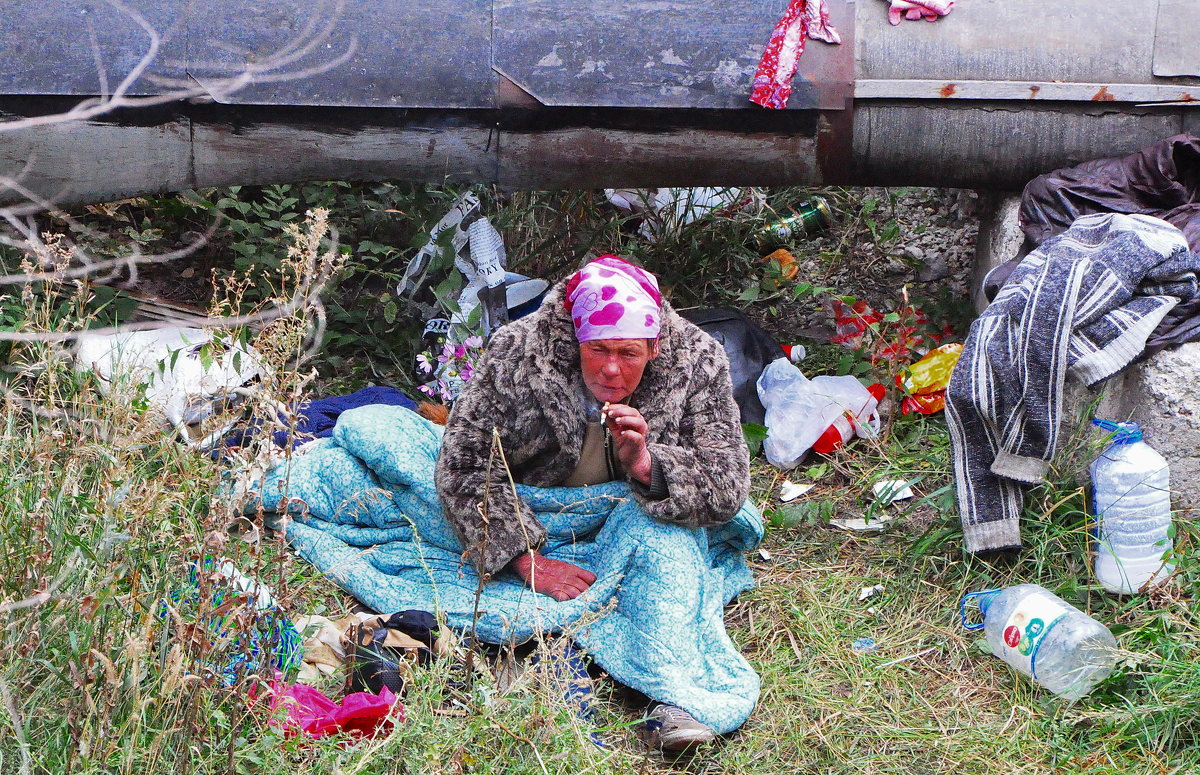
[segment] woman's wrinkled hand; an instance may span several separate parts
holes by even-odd
[[[638,410],[630,406],[622,404],[609,404],[606,413],[606,420],[615,445],[617,455],[627,475],[649,486],[651,469],[651,458],[647,445],[648,426],[644,418]]]
[[[574,564],[549,558],[535,552],[528,552],[517,556],[510,564],[514,572],[534,591],[551,597],[560,602],[576,598],[586,590],[596,579],[594,574]]]

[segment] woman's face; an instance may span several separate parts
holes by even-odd
[[[646,366],[659,352],[657,340],[637,339],[603,339],[580,343],[581,370],[585,384],[595,398],[600,402],[621,403],[633,393],[639,384]]]

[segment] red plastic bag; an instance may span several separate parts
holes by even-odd
[[[283,725],[285,736],[294,737],[302,733],[309,737],[318,738],[341,733],[369,737],[381,732],[390,732],[394,720],[404,722],[404,710],[393,693],[385,687],[377,695],[366,692],[348,693],[339,704],[315,688],[302,684],[287,684],[272,681],[268,690],[270,711],[274,711],[282,705],[287,710]]]
[[[906,305],[899,308],[893,313],[884,314],[872,308],[864,301],[860,300],[851,305],[837,298],[829,300],[828,309],[833,318],[836,331],[830,342],[852,349],[862,349],[865,345],[874,349],[870,354],[872,365],[884,361],[909,361],[916,355],[922,355],[952,332],[948,325],[943,325],[940,331],[935,331],[927,315],[920,309]]]

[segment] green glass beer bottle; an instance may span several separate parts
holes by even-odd
[[[832,212],[826,200],[818,196],[813,196],[801,204],[791,215],[769,224],[756,232],[757,239],[763,247],[784,245],[802,234],[815,234],[829,227],[833,222]]]

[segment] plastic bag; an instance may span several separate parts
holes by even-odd
[[[901,407],[902,413],[907,414],[915,412],[923,414],[933,414],[945,408],[945,394],[953,370],[963,349],[962,343],[951,343],[935,348],[910,367],[908,376],[898,375],[896,379],[897,385],[910,394],[904,398]]]
[[[287,684],[278,680],[268,683],[264,698],[272,712],[283,706],[285,710],[284,718],[275,724],[282,726],[286,738],[302,734],[313,739],[344,733],[354,736],[369,737],[390,732],[394,721],[404,722],[405,718],[404,706],[398,703],[396,695],[384,686],[378,694],[366,692],[347,693],[341,702],[336,702],[317,689],[301,684]],[[257,687],[252,687],[251,699],[257,699]]]
[[[186,327],[166,326],[159,329],[108,334],[85,334],[80,336],[75,355],[77,371],[93,373],[106,393],[123,381],[129,386],[145,384],[145,401],[158,410],[173,427],[198,423],[215,413],[232,396],[245,394],[252,389],[242,387],[269,372],[256,350],[237,341],[225,342],[216,339],[213,331]]]
[[[730,188],[700,188],[612,189],[604,189],[608,199],[617,209],[643,216],[640,234],[652,242],[679,231],[682,227],[710,214],[723,211],[732,212],[743,209],[750,209],[764,201],[762,194],[752,189]]]
[[[853,376],[820,376],[810,380],[794,365],[785,358],[779,358],[769,364],[760,377],[757,386],[760,398],[766,409],[767,437],[763,445],[769,462],[781,468],[791,468],[798,464],[827,429],[847,414],[853,418],[856,435],[865,438],[878,429],[878,418],[873,416],[877,407],[877,399]]]

